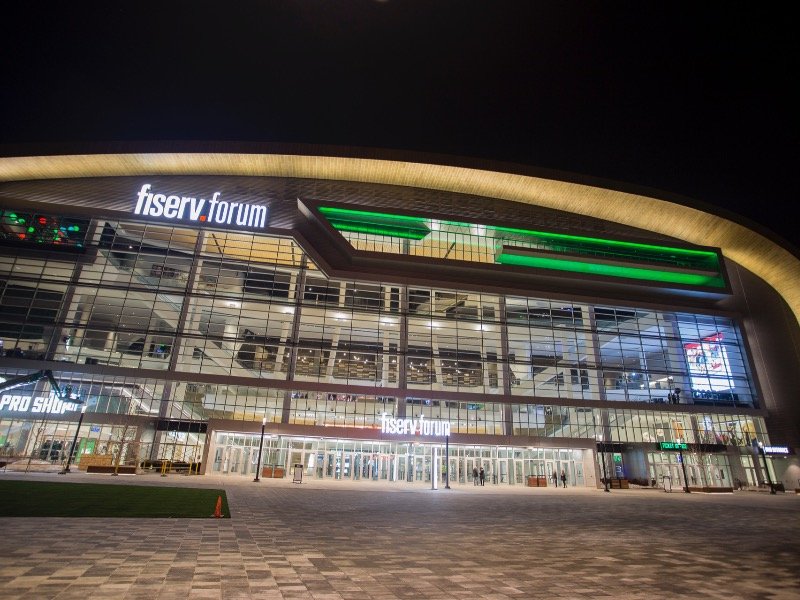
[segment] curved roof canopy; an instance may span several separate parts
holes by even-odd
[[[67,154],[44,156],[17,156],[0,158],[0,181],[120,176],[163,175],[212,175],[282,177],[348,181],[405,186],[470,194],[530,204],[584,215],[656,232],[697,245],[719,247],[724,255],[763,279],[782,296],[800,323],[800,260],[783,247],[756,231],[712,212],[641,194],[609,189],[593,185],[492,169],[447,165],[434,162],[287,153],[175,152],[136,153]]]

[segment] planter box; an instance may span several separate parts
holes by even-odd
[[[281,478],[285,477],[285,469],[282,467],[274,467],[268,466],[262,468],[262,478]]]
[[[629,481],[626,479],[610,479],[610,487],[613,489],[629,489]]]
[[[527,476],[527,487],[547,487],[547,478],[545,477]]]
[[[89,473],[88,468],[95,465],[106,466],[113,465],[113,455],[109,454],[97,454],[93,455],[80,455],[77,467],[81,470],[85,470]]]
[[[86,468],[87,473],[114,473],[116,472],[120,474],[136,474],[136,466],[125,466],[121,465],[117,467],[109,465],[94,465],[90,465]]]

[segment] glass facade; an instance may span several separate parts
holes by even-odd
[[[655,444],[663,440],[747,448],[754,439],[769,443],[740,329],[730,317],[488,293],[391,281],[330,280],[292,238],[129,221],[73,219],[3,211],[6,235],[0,257],[0,377],[7,381],[37,371],[42,360],[85,403],[87,424],[81,438],[82,454],[112,454],[130,461],[208,461],[208,472],[230,472],[232,447],[245,465],[250,458],[250,433],[236,443],[204,429],[211,419],[225,421],[227,428],[261,421],[323,435],[327,427],[353,431],[352,439],[377,435],[383,415],[449,421],[454,436],[495,436],[485,445],[493,479],[510,482],[550,472],[542,449],[527,449],[537,439],[552,453],[579,442],[584,450],[602,443]],[[53,392],[45,379],[13,390],[0,391],[0,444],[5,455],[64,456],[75,432],[75,412],[33,412],[37,400]],[[350,440],[347,461],[328,457],[329,447],[315,441],[304,468],[313,476],[319,468],[371,477],[385,467],[389,480],[417,480],[417,464],[397,457],[409,455],[394,441],[356,448]],[[291,464],[293,436],[280,435],[262,464]],[[19,218],[58,225],[51,238],[21,239]],[[362,462],[372,456],[392,456],[392,465]],[[453,449],[459,462],[471,446],[461,441]],[[457,462],[450,468],[461,480],[468,463]],[[363,232],[350,239],[369,249]],[[572,481],[585,481],[571,464]],[[479,239],[474,251],[483,258]],[[580,455],[581,469],[591,468]],[[441,226],[443,232],[463,225]]]

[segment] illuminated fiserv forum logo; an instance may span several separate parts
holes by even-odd
[[[214,192],[210,199],[174,194],[159,193],[153,190],[151,184],[144,184],[138,193],[134,214],[172,221],[186,221],[196,223],[225,226],[235,226],[258,229],[262,229],[266,226],[268,211],[266,206],[220,200],[221,192]]]
[[[403,434],[448,437],[451,431],[451,425],[449,421],[425,419],[424,415],[420,415],[418,419],[406,418],[394,418],[383,412],[380,417],[381,423],[381,432],[387,434]]]

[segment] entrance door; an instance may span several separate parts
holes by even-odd
[[[479,472],[480,466],[480,460],[476,458],[472,458],[468,457],[466,460],[466,479],[468,483],[475,485],[479,485],[478,477],[474,475],[476,468]]]
[[[317,479],[323,479],[325,471],[325,463],[326,455],[324,452],[318,451],[316,455],[316,464],[315,475]]]
[[[509,476],[509,464],[510,462],[513,470],[513,459],[498,459],[499,473],[499,483],[504,484],[511,483]]]
[[[352,465],[353,459],[352,455],[348,452],[342,452],[341,458],[342,464],[342,479],[352,479]]]
[[[512,459],[510,460],[513,470],[513,474],[510,483],[517,485],[524,483],[524,465],[523,460],[519,459]]]
[[[240,469],[241,453],[241,447],[230,447],[229,469],[228,473],[234,473],[238,474]]]
[[[414,482],[430,482],[430,458],[429,454],[424,456],[414,456]]]
[[[325,453],[325,472],[324,474],[326,478],[335,479],[340,479],[340,457],[338,453],[329,451]]]
[[[241,461],[242,459],[242,475],[248,475],[255,472],[255,463],[257,460],[257,451],[250,452],[254,449],[247,447],[243,447]]]
[[[583,463],[579,462],[574,462],[574,485],[577,487],[584,487],[585,483],[584,474],[584,467]]]
[[[294,465],[299,464],[305,464],[304,459],[303,452],[299,450],[291,450],[289,459],[290,457],[289,464],[285,466],[287,470],[284,472],[292,474],[294,473]]]

